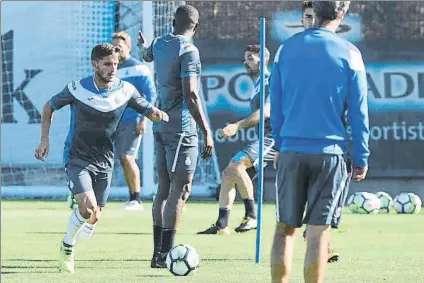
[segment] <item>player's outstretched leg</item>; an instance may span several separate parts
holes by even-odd
[[[236,196],[235,183],[235,178],[228,166],[222,173],[222,179],[221,188],[219,194],[219,211],[218,218],[215,224],[203,231],[197,233],[199,234],[211,234],[230,235],[230,230],[228,224],[229,216],[231,208]]]
[[[182,172],[177,173],[171,173],[171,187],[168,198],[165,205],[163,213],[163,229],[161,249],[161,255],[162,259],[165,259],[167,254],[174,246],[174,241],[176,233],[178,228],[181,215],[183,207],[189,196],[191,192],[192,183],[193,177],[193,173]]]
[[[74,273],[74,266],[75,246],[80,243],[89,239],[93,233],[95,224],[100,219],[100,209],[98,208],[95,195],[93,191],[80,193],[74,196],[79,206],[78,209],[74,209],[70,217],[66,234],[60,245],[59,264],[59,269],[61,272]]]
[[[243,200],[245,208],[245,214],[240,225],[234,229],[239,233],[246,232],[257,228],[257,220],[255,207],[254,194],[254,188],[252,180],[246,170],[254,166],[253,165],[249,157],[244,153],[238,160],[235,158],[231,164],[232,173],[235,175],[235,179],[237,187]]]
[[[219,197],[219,205],[220,205],[218,218],[215,224],[209,228],[197,234],[219,234],[230,235],[228,224],[230,212],[235,199],[236,193],[234,186],[236,183],[239,190],[245,206],[245,214],[240,225],[234,230],[237,232],[244,232],[257,228],[257,223],[255,209],[254,196],[253,189],[254,189],[252,181],[246,170],[252,167],[253,165],[250,159],[244,152],[238,153],[224,170],[222,174],[222,182]]]

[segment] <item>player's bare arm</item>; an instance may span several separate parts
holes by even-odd
[[[146,117],[142,117],[139,123],[137,124],[136,129],[137,134],[142,135],[146,132],[147,121]]]
[[[213,147],[214,147],[212,135],[209,125],[204,112],[202,102],[199,95],[198,88],[198,80],[197,76],[192,76],[188,77],[182,78],[183,94],[189,110],[192,116],[203,133],[205,138],[205,147],[202,154],[202,158],[208,158],[212,155]]]
[[[42,118],[41,129],[41,140],[39,146],[36,148],[35,153],[35,158],[44,161],[47,156],[48,156],[49,150],[49,135],[51,124],[53,117],[53,110],[51,107],[49,102],[46,102],[43,108]]]
[[[228,138],[235,135],[236,134],[238,130],[252,127],[258,125],[260,120],[260,110],[255,110],[252,114],[245,118],[235,123],[230,124],[223,128],[219,133],[219,137],[222,138]],[[268,102],[264,107],[264,115],[265,119],[270,117],[270,105]]]
[[[131,98],[128,103],[128,106],[132,108],[141,114],[144,114],[147,109],[148,111],[146,117],[152,121],[153,122],[167,122],[169,121],[169,117],[166,113],[155,107],[150,104],[146,99],[146,98],[141,95],[135,90]]]

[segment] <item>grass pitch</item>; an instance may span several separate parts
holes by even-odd
[[[199,231],[205,229],[217,220],[217,203],[188,202],[175,243],[185,243],[193,245],[201,254],[201,265],[198,273],[187,277],[175,277],[167,270],[150,270],[150,261],[153,243],[152,236],[151,203],[145,202],[143,212],[126,212],[121,210],[122,203],[109,203],[106,208],[93,236],[88,245],[77,248],[75,268],[76,273],[71,275],[58,273],[56,260],[58,255],[59,244],[64,234],[70,213],[65,202],[17,201],[3,201],[1,217],[1,282],[10,283],[38,282],[42,283],[87,282],[93,283],[118,282],[126,283],[135,282],[223,282],[228,283],[245,282],[270,282],[269,256],[275,222],[275,209],[273,205],[264,205],[263,248],[262,261],[259,265],[254,263],[256,232],[228,236],[206,235],[195,235]],[[332,233],[334,247],[341,255],[340,262],[329,264],[326,282],[333,283],[415,283],[424,282],[424,212],[417,215],[398,215],[394,213],[377,215],[352,215],[346,209],[341,228]],[[295,246],[294,268],[291,282],[303,282],[302,272],[305,244],[300,237]],[[239,223],[244,211],[242,204],[236,204],[231,213],[230,225],[233,230]]]

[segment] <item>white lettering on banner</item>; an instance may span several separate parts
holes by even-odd
[[[419,110],[424,111],[424,62],[420,64],[371,64],[366,66],[368,82],[368,94],[369,106],[371,110]]]
[[[395,121],[390,124],[382,125],[370,125],[370,140],[374,140],[376,141],[380,140],[401,141],[424,141],[424,125],[421,121],[414,124],[408,123],[404,121]],[[348,127],[348,134],[351,135],[351,129],[352,128]]]
[[[90,63],[90,51],[97,43],[109,41],[114,28],[113,3],[101,2],[97,3],[73,2],[33,2],[7,1],[2,3],[1,15],[2,21],[1,29],[2,39],[2,45],[6,50],[2,58],[7,81],[3,82],[2,112],[1,161],[4,166],[41,165],[40,161],[36,160],[34,156],[35,149],[40,140],[41,127],[39,115],[42,111],[44,104],[54,95],[64,89],[69,82],[90,74],[92,69]],[[70,122],[70,108],[65,106],[62,110],[55,112],[50,134],[50,148],[49,155],[44,164],[55,166],[63,164],[63,149]],[[25,94],[24,100],[15,94],[18,90],[20,94]],[[110,17],[103,15],[100,11],[107,13]],[[100,27],[91,28],[96,24]]]
[[[371,111],[390,110],[415,110],[424,111],[424,62],[421,64],[372,64],[366,65],[368,84],[368,95],[369,107]],[[253,85],[250,78],[245,73],[243,65],[234,65],[230,66],[219,66],[205,67],[202,76],[202,88],[208,107],[208,113],[212,114],[220,111],[231,109],[236,109],[240,116],[244,116],[250,114],[249,98],[249,94]]]

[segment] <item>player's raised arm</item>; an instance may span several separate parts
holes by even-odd
[[[364,179],[366,174],[370,152],[368,147],[369,137],[369,121],[368,114],[367,91],[367,81],[365,68],[360,51],[355,46],[351,45],[349,68],[350,66],[349,79],[348,110],[348,114],[352,129],[352,138],[353,152],[352,154],[354,170],[354,174],[353,179],[357,181]]]
[[[164,112],[155,107],[135,89],[134,88],[134,92],[128,103],[128,106],[132,108],[139,113],[144,115],[148,118],[153,122],[159,122],[161,121],[168,122],[169,120],[168,114]]]
[[[190,44],[184,46],[180,52],[182,87],[184,99],[186,102],[191,115],[205,136],[205,147],[201,157],[206,158],[211,156],[213,148],[213,140],[211,131],[203,109],[202,101],[199,95],[199,89],[198,78],[199,80],[201,66],[199,53],[196,47]]]
[[[53,112],[62,108],[63,106],[71,104],[73,102],[74,98],[66,86],[61,92],[54,96],[48,101],[45,104],[43,108],[41,127],[41,138],[39,146],[35,149],[35,158],[44,161],[48,154],[49,150],[49,135],[51,124],[53,117]]]
[[[144,36],[142,32],[140,30],[138,38],[141,55],[141,56],[145,62],[152,62],[154,59],[153,49],[155,42],[156,44],[156,39],[154,40],[153,41],[149,47]]]

